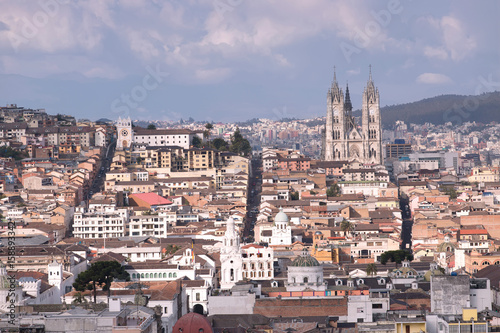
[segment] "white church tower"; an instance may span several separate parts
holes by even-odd
[[[60,289],[62,289],[63,275],[63,269],[62,264],[61,264],[54,260],[52,263],[48,264],[48,271],[47,269],[48,277],[48,283],[53,286],[56,287],[59,293],[59,297],[58,298],[59,302],[61,302],[61,294],[62,296],[64,292],[65,291]]]
[[[226,224],[226,231],[224,237],[224,243],[220,253],[221,267],[220,284],[222,290],[230,290],[235,284],[235,283],[243,279],[242,272],[242,257],[241,253],[239,232],[235,229],[235,223],[233,219],[229,218]]]
[[[115,124],[117,131],[117,144],[116,149],[121,150],[130,148],[133,141],[132,124],[130,117],[122,119],[123,118],[119,117]]]
[[[291,225],[290,227],[288,216],[284,213],[282,208],[280,208],[279,213],[275,216],[273,225],[272,230],[272,235],[271,240],[269,245],[292,245],[292,236]]]

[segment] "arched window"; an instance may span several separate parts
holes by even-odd
[[[149,278],[149,273],[146,273],[146,278]]]
[[[175,277],[176,279],[177,275],[174,271],[173,276],[174,279]]]
[[[479,264],[475,261],[473,261],[472,265],[477,265]]]
[[[158,274],[156,273],[154,273],[154,278],[158,278]]]
[[[482,264],[483,266],[488,265],[490,265],[490,262],[488,261],[484,261]]]
[[[169,273],[169,278],[172,278],[172,273]]]
[[[166,278],[167,276],[167,274],[165,273],[163,273],[163,278]]]
[[[496,260],[498,261],[495,261],[494,265],[500,265],[500,261]]]
[[[144,278],[145,277],[144,273],[141,273],[141,278]]]
[[[132,279],[135,279],[136,278],[136,274],[134,273],[132,273]]]
[[[308,277],[304,277],[303,280],[304,283],[308,283]]]

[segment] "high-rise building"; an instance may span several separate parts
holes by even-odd
[[[327,96],[327,112],[324,143],[324,160],[329,161],[338,161],[343,160],[354,161],[365,163],[382,164],[381,124],[379,92],[373,83],[370,66],[370,73],[366,88],[363,93],[361,126],[358,126],[355,119],[352,114],[352,105],[348,85],[346,88],[345,98],[343,91],[339,87],[335,72],[332,85],[328,91]]]

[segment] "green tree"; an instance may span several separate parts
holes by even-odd
[[[340,189],[338,184],[336,183],[334,183],[327,191],[327,197],[336,197],[340,195]]]
[[[157,129],[155,125],[153,124],[149,124],[147,127],[148,130],[156,130]]]
[[[129,281],[130,277],[121,264],[115,261],[99,261],[94,263],[85,271],[80,273],[75,280],[73,286],[77,291],[82,292],[86,290],[93,290],[94,299],[94,303],[96,303],[96,295],[97,287],[100,286],[103,290],[108,292],[108,297],[110,297],[110,287],[112,282],[116,279]]]
[[[388,261],[394,262],[397,264],[401,264],[401,262],[405,260],[412,261],[413,259],[413,255],[407,251],[405,250],[394,250],[392,251],[387,251],[383,253],[382,253],[380,262],[385,265]]]
[[[376,264],[372,263],[367,264],[366,273],[369,276],[375,276],[377,273],[377,268]]]
[[[202,142],[200,138],[199,137],[195,135],[192,140],[192,146],[197,147],[195,148],[200,148],[202,146]]]
[[[206,131],[204,133],[206,132],[207,134],[208,141],[210,141],[210,137],[211,131],[213,128],[213,124],[209,123],[206,123],[205,125]]]
[[[349,221],[345,219],[341,222],[340,227],[342,228],[340,229],[344,232],[344,236],[348,233],[352,233],[354,230],[355,229],[355,225]]]
[[[240,155],[244,155],[246,156],[250,154],[251,150],[251,146],[248,140],[244,138],[243,137],[240,132],[239,128],[238,127],[231,138],[231,145],[229,150]]]
[[[449,195],[450,199],[456,199],[458,196],[458,194],[456,190],[453,186],[445,186],[447,187],[442,187],[441,190],[443,192],[447,195]]]
[[[300,198],[299,192],[295,191],[296,192],[291,192],[290,196],[291,198],[291,200],[299,200]]]
[[[0,148],[0,157],[10,158],[14,158],[16,160],[20,160],[29,156],[27,152],[25,151],[16,150],[12,148],[9,146],[4,146]]]
[[[215,138],[211,143],[212,147],[218,150],[223,151],[228,151],[229,149],[229,145],[227,141],[221,138]]]

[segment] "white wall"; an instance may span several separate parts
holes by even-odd
[[[255,303],[255,294],[250,294],[243,296],[208,296],[208,314],[211,315],[244,314],[253,314],[253,310]]]

